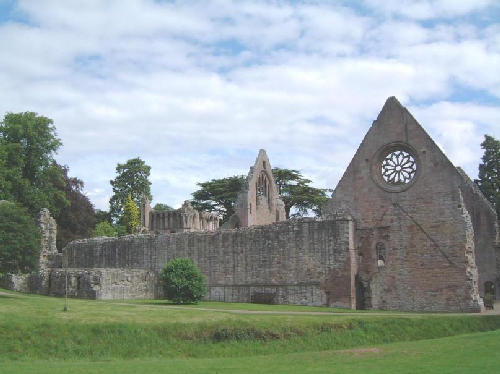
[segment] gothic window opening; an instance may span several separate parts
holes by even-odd
[[[267,202],[267,204],[269,204],[270,194],[270,183],[268,178],[265,172],[263,172],[259,175],[256,186],[256,190],[257,204],[263,200]]]
[[[377,260],[377,264],[379,267],[384,266],[385,266],[386,258],[386,247],[384,243],[380,242],[379,241],[376,245],[376,252]]]
[[[408,152],[402,149],[396,149],[386,154],[381,163],[381,170],[382,176],[385,182],[391,185],[404,185],[410,183],[413,179],[417,170],[417,165],[414,157]]]

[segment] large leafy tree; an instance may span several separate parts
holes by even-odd
[[[116,170],[117,175],[115,179],[110,181],[113,191],[113,195],[110,200],[110,212],[112,220],[116,222],[119,220],[123,213],[123,207],[128,196],[130,195],[136,205],[140,205],[142,198],[147,197],[150,201],[152,198],[150,188],[151,183],[149,179],[151,168],[144,161],[137,157],[138,158],[129,159],[126,163],[117,165]]]
[[[278,191],[285,205],[286,218],[303,216],[307,214],[311,211],[319,216],[321,213],[321,208],[328,198],[327,193],[332,190],[326,189],[321,189],[310,186],[311,180],[304,178],[299,171],[290,169],[274,168],[272,170],[275,181],[278,187]],[[295,212],[291,214],[292,210]]]
[[[222,222],[226,222],[234,212],[234,208],[239,192],[245,184],[245,177],[241,175],[234,176],[220,179],[215,179],[197,184],[201,188],[193,193],[192,192],[193,199],[191,203],[194,208],[201,211],[213,212],[219,214],[222,218]]]
[[[0,184],[0,199],[6,199],[13,200],[28,208],[32,216],[36,215],[41,208],[47,208],[56,216],[68,203],[64,193],[64,179],[60,169],[54,160],[54,156],[61,143],[56,134],[52,119],[40,116],[33,112],[25,112],[23,113],[7,113],[0,125],[0,176],[2,180]]]
[[[63,174],[64,184],[64,191],[66,198],[69,202],[69,205],[62,209],[60,213],[55,217],[58,224],[57,237],[57,247],[60,249],[72,240],[90,237],[94,228],[96,219],[93,206],[87,196],[82,192],[84,185],[83,181],[75,177],[68,176],[68,166],[59,166]]]
[[[479,166],[479,170],[478,179],[475,181],[478,185],[485,196],[492,204],[496,210],[498,218],[500,215],[500,141],[489,135],[485,135],[485,138],[481,145],[484,150],[484,154],[482,158],[482,162]]]
[[[38,265],[41,235],[39,229],[34,220],[26,209],[18,204],[4,201],[0,201],[0,274],[11,273],[27,273],[36,270]]]

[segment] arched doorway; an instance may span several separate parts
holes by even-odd
[[[484,285],[484,304],[486,309],[493,309],[495,298],[495,286],[493,282],[489,281],[486,281]]]

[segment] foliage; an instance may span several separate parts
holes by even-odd
[[[41,237],[39,229],[27,210],[18,204],[7,202],[0,202],[0,273],[27,273],[36,270],[38,265]]]
[[[113,237],[117,236],[117,232],[116,228],[106,221],[102,221],[102,222],[97,223],[95,228],[92,234],[92,237]]]
[[[66,198],[69,202],[69,205],[62,209],[60,213],[55,217],[58,225],[57,236],[57,247],[60,249],[73,240],[90,237],[95,224],[95,217],[93,205],[87,197],[82,192],[84,185],[83,181],[75,177],[68,177],[68,166],[59,166],[62,172],[64,180],[64,191]]]
[[[167,204],[159,203],[158,203],[152,208],[156,211],[171,211],[175,209],[173,208]]]
[[[226,222],[233,213],[234,215],[234,207],[237,200],[238,194],[243,187],[246,181],[245,177],[241,175],[234,176],[220,179],[216,179],[196,184],[202,188],[192,193],[193,199],[191,203],[194,208],[200,211],[205,211],[217,213],[222,217],[222,222]]]
[[[111,223],[111,216],[109,212],[100,209],[96,209],[95,212],[95,219],[96,223],[105,222]]]
[[[196,303],[206,294],[205,277],[190,259],[184,258],[177,258],[167,263],[162,272],[162,280],[166,298],[177,304]]]
[[[318,217],[321,213],[321,207],[328,200],[327,192],[332,191],[328,189],[321,189],[313,187],[309,185],[312,181],[303,177],[299,171],[290,169],[274,168],[272,170],[275,181],[278,187],[278,191],[285,205],[286,218],[289,219],[291,210],[295,210],[295,213],[291,216],[296,217],[306,215],[311,209]]]
[[[117,175],[115,179],[110,181],[113,191],[113,195],[110,200],[110,211],[111,217],[114,222],[118,221],[123,213],[123,209],[126,199],[130,195],[138,207],[141,204],[143,197],[147,197],[150,201],[152,198],[150,188],[151,183],[149,180],[151,166],[146,165],[144,161],[137,157],[137,158],[130,159],[124,164],[118,164],[116,168]]]
[[[0,124],[0,181],[0,199],[7,199],[15,201],[26,207],[34,217],[43,208],[48,208],[56,217],[68,203],[64,193],[64,180],[61,170],[54,160],[54,155],[61,143],[57,137],[52,120],[32,112],[8,113]]]
[[[124,203],[122,219],[121,222],[126,228],[127,233],[131,234],[135,232],[140,225],[140,213],[139,209],[130,194]]]
[[[500,141],[489,135],[485,135],[485,139],[481,144],[481,146],[484,150],[484,154],[482,158],[482,162],[479,166],[479,170],[478,179],[475,181],[487,199],[491,202],[497,213],[497,215],[500,219]]]

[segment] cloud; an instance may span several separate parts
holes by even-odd
[[[370,7],[375,11],[388,15],[396,15],[406,17],[411,19],[424,20],[438,18],[452,18],[466,15],[472,12],[479,11],[494,3],[493,0],[462,0],[458,1],[454,0],[364,0],[365,4]]]
[[[371,1],[358,8],[321,2],[233,2],[223,1],[167,2],[126,0],[122,1],[48,2],[18,1],[15,12],[24,16],[0,24],[0,113],[32,110],[53,118],[64,145],[58,156],[59,162],[70,165],[71,173],[85,180],[87,193],[98,208],[105,208],[111,193],[109,180],[113,178],[116,164],[138,156],[151,165],[154,201],[179,206],[197,187],[196,182],[237,174],[246,174],[260,148],[266,149],[274,166],[299,169],[319,187],[334,187],[387,97],[395,95],[407,106],[452,159],[473,174],[481,155],[480,144],[483,132],[500,137],[498,105],[500,60],[499,23],[491,21],[490,13],[498,8],[491,2],[422,1],[402,6],[391,1],[378,3]]]

